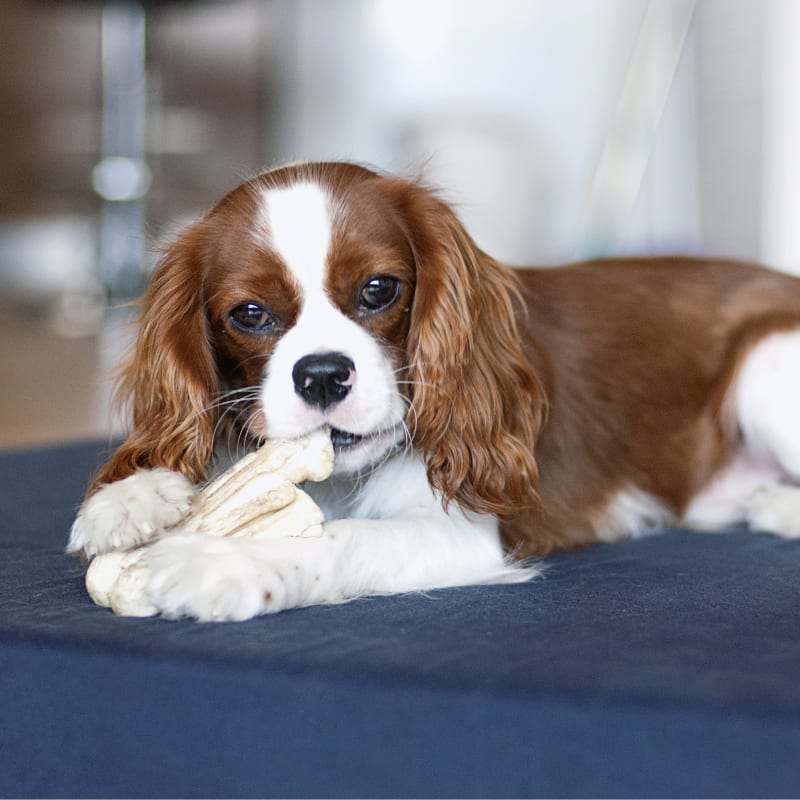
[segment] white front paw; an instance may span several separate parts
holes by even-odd
[[[126,549],[148,542],[156,538],[166,529],[180,522],[190,511],[197,496],[196,488],[181,474],[162,468],[138,471],[125,479],[104,485],[84,502],[71,529],[67,551],[73,553],[82,551],[89,557],[115,550]]]
[[[159,613],[170,618],[188,617],[203,621],[242,621],[261,614],[272,613],[317,602],[336,602],[340,599],[333,589],[331,562],[327,557],[320,560],[313,557],[326,540],[290,539],[279,541],[263,541],[221,538],[189,533],[175,533],[134,552],[132,560],[110,564],[112,586],[104,586],[92,595],[98,603],[111,606],[118,615],[141,616]]]
[[[170,618],[189,617],[204,621],[246,620],[265,611],[265,596],[260,575],[253,559],[248,556],[247,542],[192,534],[177,534],[165,538],[142,550],[142,556],[132,568],[121,577],[129,583],[134,594],[143,586],[147,601],[163,615]],[[112,604],[117,613],[125,612]]]

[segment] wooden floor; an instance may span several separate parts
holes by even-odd
[[[5,449],[64,442],[90,438],[107,438],[115,427],[110,410],[110,382],[108,378],[121,351],[121,337],[116,323],[109,323],[99,334],[74,338],[58,335],[47,322],[0,310],[0,449]]]

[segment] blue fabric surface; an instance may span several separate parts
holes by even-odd
[[[244,623],[204,626],[188,622],[120,619],[93,605],[85,593],[80,565],[62,555],[67,532],[92,467],[103,459],[99,446],[88,444],[0,456],[0,794],[4,796],[800,796],[800,544],[738,531],[713,536],[676,531],[634,542],[606,545],[549,559],[545,577],[528,585],[468,588],[293,611]]]

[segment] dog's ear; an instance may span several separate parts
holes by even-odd
[[[449,501],[454,500],[470,511],[510,517],[523,508],[538,505],[537,474],[534,449],[544,410],[543,390],[521,348],[516,313],[521,307],[518,283],[513,273],[478,249],[449,206],[426,189],[415,187],[406,202],[407,232],[415,256],[417,273],[408,351],[413,410],[408,421],[417,445],[426,455],[429,482]]]
[[[220,381],[210,340],[204,305],[201,231],[197,225],[186,231],[168,248],[153,275],[148,291],[143,299],[137,337],[132,355],[120,370],[117,391],[118,401],[129,405],[133,420],[132,431],[98,475],[93,486],[123,478],[140,468],[163,467],[179,472],[194,482],[202,481],[213,454],[215,425],[218,417],[213,405],[219,391]]]

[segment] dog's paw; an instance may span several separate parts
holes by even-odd
[[[112,608],[119,614],[131,614],[128,608],[153,610],[169,618],[189,617],[203,622],[222,621],[243,621],[259,615],[321,602],[339,602],[332,590],[332,570],[324,539],[267,541],[221,538],[189,533],[175,533],[139,550],[135,561],[124,570],[110,596]]]
[[[759,489],[750,497],[748,512],[748,522],[751,529],[757,531],[769,532],[787,538],[800,538],[800,487],[781,485],[776,485]]]
[[[123,576],[123,581],[135,592],[143,591],[147,602],[168,618],[190,617],[202,621],[243,621],[264,612],[265,604],[262,582],[256,563],[249,555],[244,542],[189,533],[171,535],[145,548],[137,561]],[[113,605],[115,612],[125,613]]]
[[[197,496],[197,490],[183,475],[169,470],[159,468],[139,471],[124,479],[103,486],[83,503],[71,530],[67,551],[71,553],[83,552],[88,558],[115,550],[126,549],[146,543],[160,536],[164,530],[180,522],[191,511]]]

